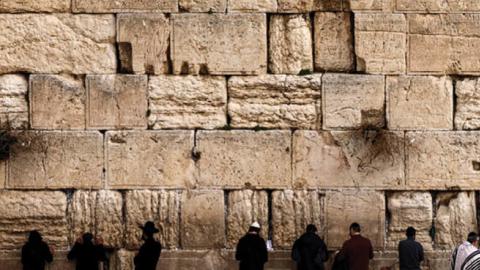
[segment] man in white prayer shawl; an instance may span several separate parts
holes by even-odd
[[[468,234],[467,240],[456,248],[453,252],[451,260],[451,270],[456,270],[471,269],[469,268],[464,268],[467,262],[467,258],[470,262],[471,260],[470,255],[477,251],[478,251],[478,244],[479,238],[477,233],[473,232]],[[468,265],[472,265],[469,261]],[[480,269],[480,268],[471,268],[474,269]]]

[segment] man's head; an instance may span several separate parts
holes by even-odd
[[[406,236],[409,238],[415,238],[416,232],[415,228],[411,227],[408,227],[406,231]]]
[[[308,226],[307,224],[306,231],[308,233],[315,233],[317,232],[317,228],[316,227],[314,224],[309,224]]]
[[[32,230],[29,234],[29,238],[28,238],[30,243],[38,243],[42,241],[42,237],[40,233],[38,231],[34,230]]]
[[[361,230],[361,228],[359,224],[355,222],[350,225],[350,235],[355,235],[360,234]]]
[[[468,234],[467,241],[469,242],[475,246],[478,246],[479,237],[477,233],[473,232],[471,232]]]
[[[253,222],[249,228],[249,233],[254,233],[258,234],[260,232],[261,228],[260,224],[257,222]]]
[[[93,234],[92,234],[88,232],[87,232],[82,235],[83,243],[84,244],[93,244]]]

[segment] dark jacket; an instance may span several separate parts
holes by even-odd
[[[424,259],[424,253],[422,245],[414,240],[412,237],[407,239],[399,242],[398,249],[399,252],[400,270],[421,270],[420,264]]]
[[[141,247],[138,254],[134,257],[135,270],[155,270],[161,253],[162,248],[161,244],[157,241],[149,237]]]
[[[298,239],[295,242],[292,249],[292,259],[297,262],[297,270],[324,270],[324,262],[328,259],[328,255],[327,248],[324,242],[317,234],[313,233],[305,233]]]
[[[360,235],[353,235],[349,240],[345,241],[341,250],[338,256],[344,258],[347,262],[349,270],[369,270],[369,260],[374,258],[373,249],[370,240]]]
[[[22,252],[21,259],[23,267],[23,270],[44,270],[46,262],[53,262],[53,257],[47,244],[41,240],[38,242],[27,242],[22,248]]]
[[[99,263],[102,261],[107,262],[106,252],[105,248],[101,245],[95,245],[92,243],[85,243],[81,244],[77,242],[70,251],[67,256],[69,260],[76,260],[76,270],[99,270]]]
[[[257,234],[252,234],[248,233],[238,241],[236,252],[236,260],[240,261],[240,270],[264,270],[264,265],[268,260],[268,254],[266,246],[264,239]]]

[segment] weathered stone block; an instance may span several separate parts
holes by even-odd
[[[440,129],[444,129],[448,130],[453,128],[453,84],[452,80],[446,77],[420,76],[400,76],[398,77],[388,77],[386,82],[387,104],[387,119],[389,129],[414,129]]]
[[[0,129],[20,129],[27,128],[29,120],[28,117],[28,105],[27,101],[28,83],[27,79],[23,75],[10,74],[0,76]]]
[[[193,131],[162,131],[158,132],[152,131],[136,132],[138,131],[122,132],[113,132],[107,132],[106,138],[107,156],[107,185],[116,188],[162,187],[184,187],[193,180],[194,163],[191,157],[191,152],[194,145],[193,138],[194,138]]]
[[[110,13],[133,12],[178,12],[178,0],[121,0],[117,1],[105,0],[73,0],[73,4],[72,2],[74,12],[87,13]]]
[[[35,0],[24,0],[20,1],[16,0],[4,0],[0,2],[0,12],[5,13],[38,12],[70,12],[70,7],[71,1],[67,0],[45,0],[41,1]]]
[[[88,15],[54,14],[23,14],[19,15],[11,14],[1,14],[0,19],[0,48],[0,59],[4,59],[0,62],[0,73],[20,72],[37,73],[70,73],[75,74],[98,73],[116,73],[116,61],[115,48],[113,44],[115,33],[115,17],[111,15]]]
[[[291,137],[289,131],[264,131],[260,132],[250,131],[232,130],[234,131],[201,131],[197,133],[197,138],[196,151],[199,158],[197,162],[199,173],[198,185],[210,187],[288,187],[291,185],[291,170],[290,157]]]
[[[173,74],[179,74],[194,73],[219,75],[228,74],[239,74],[243,75],[265,73],[267,65],[267,41],[266,14],[235,14],[176,14],[172,15],[173,26],[171,55],[173,63]]]
[[[316,12],[314,22],[315,57],[314,61],[316,70],[320,70],[344,72],[350,71],[354,69],[353,38],[351,28],[351,13],[343,12]]]
[[[147,76],[137,75],[88,75],[86,78],[86,84],[88,96],[87,109],[87,127],[95,129],[112,129],[135,128],[147,128],[147,113],[148,109],[147,92],[147,86],[148,80]]]
[[[435,246],[445,249],[452,249],[457,245],[465,240],[469,232],[477,230],[476,205],[474,192],[460,192],[458,193],[450,192],[440,193],[436,196],[435,226],[436,230],[435,239]]]
[[[408,14],[409,33],[423,35],[440,35],[453,36],[476,37],[480,37],[480,14]]]
[[[475,188],[480,186],[479,175],[480,177],[480,161],[478,157],[480,154],[480,147],[479,145],[480,133],[476,132],[408,132],[406,139],[407,143],[406,147],[407,155],[406,163],[407,183],[409,187],[428,189],[463,188],[470,189]]]
[[[360,224],[362,228],[362,235],[370,239],[375,250],[376,249],[383,248],[385,236],[385,198],[383,192],[364,190],[340,190],[338,191],[331,191],[326,193],[326,212],[327,234],[326,238],[328,247],[333,248],[341,247],[347,236],[349,231],[349,227],[352,222],[356,222]]]
[[[103,181],[103,161],[104,157],[103,140],[102,134],[97,132],[62,132],[48,131],[42,132],[26,131],[28,132],[17,133],[18,142],[11,147],[8,171],[8,187],[13,188],[35,189],[48,188],[98,188],[102,187]]]
[[[118,15],[117,24],[117,30],[118,34],[117,38],[121,68],[123,71],[141,74],[160,74],[169,72],[169,57],[168,57],[170,41],[170,23],[168,18],[163,14],[151,14],[122,14]]]
[[[228,1],[228,12],[262,12],[275,13],[277,10],[277,1],[275,0],[259,0],[255,1],[247,0],[237,0],[235,1]]]
[[[64,75],[30,75],[30,109],[31,127],[34,129],[85,129],[85,91],[83,79],[72,76]]]
[[[397,74],[404,73],[406,69],[406,65],[405,56],[407,51],[406,40],[406,20],[403,14],[366,13],[365,13],[355,13],[355,50],[357,58],[357,71],[370,73],[393,74]]]
[[[314,11],[323,10],[327,8],[331,8],[335,7],[338,8],[342,8],[343,4],[343,0],[335,0],[336,3],[332,3],[335,1],[329,0],[278,0],[278,13],[306,13]]]
[[[257,221],[261,226],[261,234],[265,237],[269,235],[268,216],[268,194],[264,191],[242,190],[228,192],[228,198],[227,225],[227,246],[231,248],[235,247],[239,239],[244,236],[253,222]]]
[[[455,96],[456,94],[455,129],[480,129],[480,79],[466,78],[462,80],[456,81]]]
[[[65,214],[67,207],[67,199],[65,194],[61,192],[50,192],[46,191],[38,192],[6,191],[0,191],[0,221],[0,249],[5,250],[18,250],[26,241],[31,230],[38,230],[47,242],[56,249],[65,249],[68,244],[67,238],[68,232]]]
[[[179,237],[180,219],[179,215],[180,207],[180,194],[176,191],[168,191],[162,190],[158,191],[148,190],[135,190],[126,192],[125,202],[126,224],[126,247],[132,249],[138,249],[142,243],[141,238],[142,232],[139,226],[143,226],[146,221],[152,221],[160,231],[159,234],[159,239],[163,246],[169,248],[177,248],[179,245]]]
[[[272,194],[272,225],[273,243],[275,247],[282,248],[289,248],[293,245],[294,241],[304,233],[308,224],[315,224],[319,230],[319,234],[323,237],[325,226],[325,214],[324,195],[320,194],[316,191],[310,191],[302,190],[300,191],[287,190],[283,191],[274,191]]]
[[[225,13],[226,11],[227,5],[227,1],[225,0],[179,0],[179,7],[180,11],[187,12],[216,12]]]
[[[325,74],[322,79],[322,85],[323,91],[322,95],[323,121],[324,128],[329,129],[351,129],[374,128],[380,128],[384,126],[385,122],[385,111],[384,107],[385,95],[384,91],[385,81],[384,76],[350,75],[346,74]]]
[[[226,111],[227,109],[227,89],[225,77],[215,76],[157,76],[149,78],[149,125],[155,129],[170,128],[196,128],[211,129],[224,127],[227,123]]]
[[[220,190],[190,190],[182,194],[182,200],[181,215],[182,219],[181,230],[181,243],[183,248],[221,248],[225,246],[225,216],[224,193]]]
[[[395,189],[404,185],[404,160],[405,156],[404,145],[404,135],[400,132],[381,132],[369,131],[347,132],[343,131],[333,132],[303,131],[296,131],[293,136],[293,186],[297,187],[326,188],[349,187],[371,187],[391,189]]]
[[[345,6],[353,11],[360,11],[358,12],[367,11],[388,12],[393,11],[394,7],[394,2],[398,0],[344,0],[344,6]]]
[[[93,234],[97,237],[101,237],[104,241],[104,245],[108,247],[122,247],[124,241],[123,236],[124,232],[123,209],[122,210],[123,202],[122,195],[120,192],[104,190],[98,191],[76,191],[73,196],[71,204],[68,211],[70,227],[70,240],[71,244],[85,232],[89,232]]]
[[[269,34],[269,70],[275,74],[298,74],[303,71],[313,71],[313,62],[312,41],[311,24],[309,14],[297,14],[295,15],[273,15],[270,17]]]
[[[228,108],[231,121],[231,126],[237,128],[251,128],[255,127],[274,128],[296,128],[313,129],[320,126],[321,75],[296,76],[280,75],[264,75],[253,77],[233,77],[228,80],[229,90],[229,101]]]
[[[470,12],[476,12],[480,11],[480,2],[473,0],[460,0],[447,2],[440,0],[418,0],[414,1],[406,0],[396,0],[396,11],[413,12],[418,12],[441,13],[452,13],[459,12],[457,13]]]
[[[330,12],[337,11],[343,11],[349,9],[349,5],[346,0],[321,0],[316,2],[316,11],[326,11]]]

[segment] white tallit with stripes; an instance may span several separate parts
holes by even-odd
[[[461,269],[464,270],[480,270],[480,250],[477,250],[469,255],[465,260],[465,261],[463,264]]]

